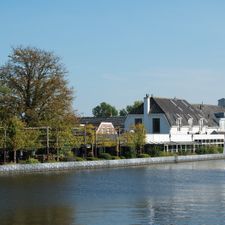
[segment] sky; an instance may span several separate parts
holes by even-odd
[[[217,100],[225,96],[225,1],[221,0],[169,0],[63,0],[2,0],[0,4],[0,65],[6,63],[13,47],[22,46],[36,47],[47,51],[51,51],[61,58],[68,71],[67,79],[70,86],[75,88],[75,97],[73,105],[78,114],[82,116],[91,116],[93,108],[104,101],[120,109],[124,108],[137,100],[142,100],[146,93],[157,97],[180,98],[185,99],[191,103],[198,103],[217,104]]]

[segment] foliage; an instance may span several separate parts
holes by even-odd
[[[32,164],[41,163],[37,160],[39,159],[32,158],[30,158],[26,160],[25,163],[28,164]]]
[[[142,152],[142,150],[145,144],[145,140],[146,132],[145,128],[143,124],[137,124],[131,128],[130,132],[126,132],[122,134],[120,138],[121,138],[121,143],[125,143],[123,144],[133,149],[134,148],[137,152],[135,153],[141,154]]]
[[[179,150],[178,153],[180,155],[194,155],[195,153],[190,150]]]
[[[128,143],[128,145],[133,146],[136,150],[138,154],[141,154],[142,152],[143,147],[145,144],[146,132],[145,128],[143,124],[136,124],[136,125],[132,127],[132,129],[129,134],[130,137],[129,138],[130,143]]]
[[[25,149],[32,150],[32,149],[37,147],[38,140],[39,134],[37,131],[34,131],[25,129],[25,123],[24,123],[16,117],[15,116],[11,118],[10,118],[8,122],[7,137],[7,147],[14,151],[14,163],[16,160],[16,151],[20,149]]]
[[[25,48],[19,47],[17,48],[13,48],[12,52],[9,56],[8,62],[0,68],[0,83],[4,88],[0,95],[0,112],[4,112],[4,117],[14,115],[18,116],[30,126],[37,126],[43,121],[53,121],[55,122],[63,120],[65,114],[72,113],[71,107],[72,105],[73,94],[72,89],[68,88],[68,84],[65,78],[66,73],[67,73],[59,58],[52,53],[35,48],[27,47]]]
[[[81,157],[77,157],[76,155],[75,160],[76,161],[85,161],[85,159]]]
[[[112,158],[112,156],[108,153],[101,153],[100,155],[99,153],[99,158],[109,160],[113,159]]]
[[[87,160],[90,161],[95,161],[99,160],[99,158],[93,157],[87,157]]]
[[[128,147],[126,147],[122,149],[122,154],[121,158],[125,157],[125,158],[129,159],[127,158],[136,158],[137,154],[136,149],[132,146]]]
[[[162,152],[162,149],[158,146],[145,145],[145,152],[151,156],[152,157],[159,157]]]
[[[174,156],[177,154],[172,152],[167,152],[161,151],[159,153],[159,157],[163,157]]]
[[[117,135],[103,134],[98,134],[97,136],[97,140],[98,146],[105,147],[103,148],[108,147],[113,147],[117,145]]]
[[[121,116],[125,116],[134,111],[138,108],[143,104],[143,101],[136,101],[132,104],[134,105],[128,105],[127,104],[126,109],[124,109],[120,110],[119,115]]]
[[[214,146],[203,146],[199,147],[198,150],[197,148],[195,152],[197,153],[195,154],[214,154],[223,153],[223,149],[222,147]]]
[[[140,154],[139,153],[138,158],[149,158],[151,156],[148,154]]]
[[[122,158],[118,156],[112,156],[112,160],[118,160]]]
[[[128,114],[127,110],[125,109],[121,109],[119,112],[119,116],[127,116]]]
[[[118,112],[114,106],[112,106],[109,104],[105,102],[101,102],[103,103],[99,103],[101,104],[92,109],[92,112],[95,117],[106,117],[117,116],[118,114]]]

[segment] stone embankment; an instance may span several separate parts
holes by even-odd
[[[175,163],[188,162],[212,160],[216,160],[225,159],[225,154],[211,154],[207,155],[200,155],[178,156],[165,157],[143,158],[130,159],[112,160],[86,161],[76,162],[66,162],[50,163],[28,164],[20,164],[0,165],[0,174],[24,173],[55,171],[71,170],[82,169],[106,168],[128,167],[135,166],[139,166],[157,164]]]

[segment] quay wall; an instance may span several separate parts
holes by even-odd
[[[106,160],[92,161],[70,162],[44,163],[32,164],[18,164],[0,165],[0,174],[28,173],[39,172],[57,171],[70,170],[90,169],[101,168],[108,168],[127,167],[147,165],[160,164],[174,163],[191,162],[197,161],[216,160],[225,159],[225,154],[209,154],[205,155],[200,155],[178,156],[163,157],[145,158],[126,159],[116,160]]]

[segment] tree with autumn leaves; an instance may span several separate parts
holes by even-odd
[[[74,130],[78,123],[76,115],[72,108],[73,94],[73,90],[69,85],[66,79],[67,71],[59,58],[54,53],[31,47],[19,47],[13,48],[8,60],[4,65],[0,67],[0,128],[1,132],[0,143],[2,149],[9,149],[14,153],[13,161],[16,161],[17,150],[33,150],[46,147],[48,156],[48,149],[52,147],[57,150],[57,159],[61,154],[65,154],[70,151],[73,147],[78,147],[84,144],[91,146],[92,155],[97,155],[93,153],[98,144],[102,146],[118,146],[118,139],[113,140],[110,138],[103,136],[97,138],[95,128],[86,126],[78,129],[83,129],[83,136],[75,135]],[[133,132],[129,132],[119,137],[128,141],[123,141],[129,146],[133,146],[141,154],[144,143],[145,132],[143,127],[140,125],[133,128]],[[98,107],[94,108],[95,116],[110,116],[119,114],[111,107],[105,103]],[[40,140],[44,135],[46,136],[46,140]]]
[[[17,150],[26,146],[29,142],[29,135],[35,131],[26,131],[26,127],[38,127],[49,126],[59,132],[55,132],[55,137],[58,141],[58,146],[62,146],[61,140],[65,140],[65,132],[67,135],[66,141],[71,143],[72,131],[68,131],[68,128],[72,128],[77,122],[75,113],[72,108],[73,94],[73,89],[68,84],[66,78],[67,72],[59,57],[55,56],[54,53],[45,51],[37,48],[26,47],[13,48],[6,64],[0,67],[0,115],[1,125],[7,129],[7,134],[9,141],[7,142],[8,146],[14,151],[15,155]]]
[[[68,85],[66,78],[67,72],[59,57],[56,56],[51,52],[44,51],[36,48],[26,47],[27,48],[19,47],[13,49],[6,64],[0,68],[0,85],[1,83],[0,107],[1,115],[3,120],[11,116],[16,116],[26,123],[29,126],[37,126],[51,122],[62,121],[65,117],[65,116],[74,114],[72,110],[73,90]]]

